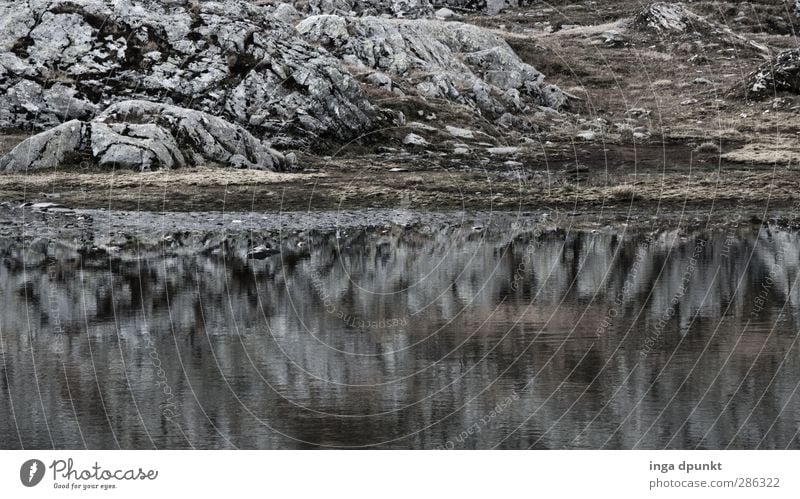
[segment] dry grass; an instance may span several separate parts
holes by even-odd
[[[718,144],[711,142],[703,142],[694,149],[694,153],[713,153],[720,154],[721,150]]]

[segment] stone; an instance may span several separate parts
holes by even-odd
[[[272,15],[277,19],[288,24],[293,24],[303,17],[302,16],[293,5],[285,3],[281,3],[276,6],[272,12]]]
[[[396,76],[393,81],[406,95],[417,95],[427,99],[448,100],[474,109],[483,116],[497,118],[508,112],[514,113],[538,105],[559,109],[566,108],[567,98],[557,86],[544,84],[544,75],[531,66],[523,62],[504,40],[489,30],[463,23],[424,19],[407,20],[372,17],[346,17],[335,15],[321,15],[307,18],[297,25],[297,29],[308,42],[321,45],[341,59]],[[413,73],[414,79],[406,78]]]
[[[246,258],[251,259],[262,260],[267,258],[270,256],[280,253],[280,251],[275,249],[269,248],[263,245],[260,245],[253,248],[246,253]]]
[[[530,0],[434,0],[434,6],[451,7],[470,12],[478,12],[490,15],[495,15],[508,8],[525,6],[531,3]]]
[[[684,32],[688,30],[695,30],[701,26],[705,26],[709,24],[706,19],[692,12],[683,3],[677,3],[655,2],[643,8],[635,18],[633,24],[641,30],[645,30],[649,29],[658,32]]]
[[[260,138],[269,137],[273,143],[301,146],[321,145],[320,138],[351,139],[373,128],[384,116],[372,106],[360,85],[339,60],[303,40],[293,28],[275,16],[291,19],[291,7],[262,7],[243,0],[165,3],[129,0],[35,1],[24,2],[0,0],[0,96],[0,129],[46,130],[74,118],[85,122],[113,103],[133,99],[165,102],[219,116],[244,127]]]
[[[429,17],[433,11],[433,6],[429,0],[308,0],[305,11],[313,15],[328,14],[370,16],[388,15],[400,18],[410,18]]]
[[[448,19],[452,18],[456,15],[455,12],[448,8],[440,8],[434,12],[435,17],[439,19]]]
[[[609,47],[616,48],[621,47],[627,44],[627,39],[619,31],[613,30],[602,32],[601,37],[603,40],[603,44]]]
[[[474,133],[472,130],[450,126],[446,126],[446,131],[451,135],[458,138],[467,139],[474,139]]]
[[[272,170],[284,170],[294,167],[294,161],[264,144],[242,127],[206,113],[174,106],[143,101],[125,101],[111,106],[90,122],[73,120],[31,137],[22,142],[0,160],[0,171],[23,171],[73,165],[87,161],[107,169],[133,169],[143,171],[180,168],[190,166],[220,166]]]
[[[487,152],[492,155],[513,155],[519,152],[519,147],[493,147],[487,149]]]
[[[402,143],[406,145],[425,145],[429,143],[422,137],[418,135],[413,133],[409,133],[403,138]]]
[[[789,92],[795,94],[800,94],[800,47],[779,52],[772,60],[766,62],[746,77],[742,85],[733,90],[733,93],[751,100],[761,100],[768,97],[773,97],[776,92]]]

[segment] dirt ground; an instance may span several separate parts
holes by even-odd
[[[631,207],[656,213],[686,209],[793,210],[800,201],[797,178],[800,167],[800,96],[783,94],[760,102],[748,102],[734,95],[740,81],[777,50],[798,46],[797,19],[790,14],[789,1],[725,2],[688,2],[690,9],[731,30],[727,35],[659,35],[627,27],[643,3],[611,0],[591,2],[549,2],[490,16],[472,16],[464,20],[493,30],[507,40],[522,58],[575,97],[571,112],[559,114],[537,112],[538,131],[501,130],[460,110],[435,103],[389,97],[381,104],[403,110],[409,121],[419,121],[347,145],[325,157],[300,152],[301,171],[292,174],[203,168],[161,172],[101,171],[68,167],[54,171],[0,175],[0,200],[15,203],[51,201],[73,208],[169,211],[299,211],[369,208],[392,208],[426,210],[528,210],[558,208],[577,210],[624,210]],[[401,139],[410,132],[423,136],[429,143],[422,146],[404,146]],[[447,125],[469,128],[475,136],[461,139],[445,132]],[[25,137],[0,136],[0,152],[7,151]],[[620,32],[623,41],[617,44],[604,43],[608,31]]]

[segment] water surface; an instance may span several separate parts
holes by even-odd
[[[687,232],[649,232],[624,229],[519,231],[510,226],[455,224],[420,230],[396,226],[308,236],[284,245],[280,254],[257,260],[242,258],[240,253],[85,257],[64,253],[33,263],[8,252],[0,267],[0,448],[300,448],[339,447],[450,448],[798,448],[800,361],[798,353],[800,240],[796,234],[760,227]]]

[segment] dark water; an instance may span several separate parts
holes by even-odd
[[[800,267],[800,238],[792,233],[751,227],[684,234],[678,231],[653,234],[614,229],[516,234],[509,226],[481,230],[465,227],[439,227],[428,233],[396,227],[308,238],[304,246],[286,245],[283,254],[252,262],[234,255],[83,259],[65,254],[36,265],[24,265],[24,259],[5,257],[0,268],[0,448],[290,448],[363,446],[417,448],[799,448],[800,294],[796,281]]]

